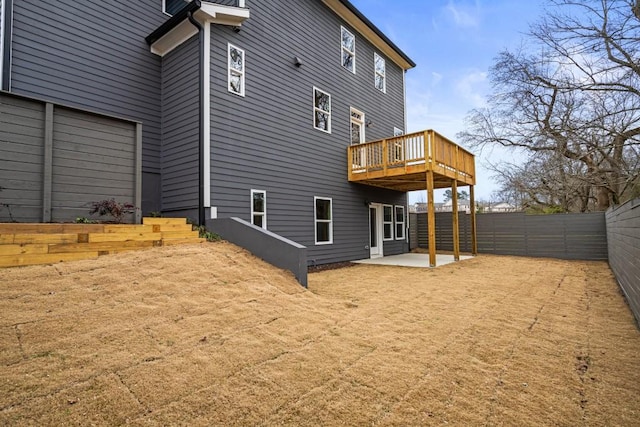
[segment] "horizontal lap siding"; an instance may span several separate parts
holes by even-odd
[[[42,213],[43,157],[43,151],[45,108],[44,104],[28,100],[0,95],[0,188],[0,222],[7,222],[13,219],[28,222],[37,222],[41,220]]]
[[[627,299],[637,321],[640,326],[640,261],[640,215],[640,199],[636,199],[621,206],[617,206],[608,210],[606,215],[609,255],[609,263]]]
[[[121,203],[135,204],[135,125],[104,117],[89,115],[56,106],[54,110],[53,139],[52,212],[52,221],[64,221],[80,216],[89,216],[90,205],[94,202],[112,198]]]
[[[53,2],[29,0],[14,2],[14,27],[12,51],[11,90],[18,93],[50,100],[68,105],[143,122],[143,167],[146,172],[160,173],[160,58],[150,53],[144,38],[169,18],[161,12],[161,0],[144,0],[133,2],[110,0],[100,2],[63,0]]]
[[[374,86],[373,47],[356,33],[356,76],[340,66],[340,20],[319,1],[289,1],[275,2],[246,1],[252,15],[237,34],[229,27],[212,26],[211,71],[212,206],[217,207],[219,217],[237,216],[250,221],[250,189],[267,190],[267,221],[269,230],[307,246],[309,262],[324,263],[369,257],[368,209],[364,201],[406,206],[406,194],[348,183],[346,153],[350,138],[350,106],[361,110],[374,125],[366,129],[367,140],[392,136],[394,127],[404,128],[402,71],[387,59],[387,94],[381,93]],[[334,244],[316,246],[314,240],[314,196],[333,198]],[[240,97],[227,91],[227,42],[245,50],[246,74],[246,97]],[[332,105],[332,134],[313,129],[313,86],[330,93]],[[391,241],[384,244],[385,255],[406,251],[406,241]],[[294,67],[295,56],[302,60],[302,67]]]
[[[163,58],[162,81],[162,137],[163,141],[162,196],[162,210],[167,211],[197,209],[199,198],[199,115],[198,92],[199,64],[199,48],[198,37],[194,36],[189,40]]]

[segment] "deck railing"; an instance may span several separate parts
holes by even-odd
[[[474,155],[441,135],[432,130],[418,132],[350,146],[348,148],[349,179],[354,181],[384,176],[391,174],[414,173],[421,170],[432,170],[437,173],[471,184],[475,183],[475,166]]]

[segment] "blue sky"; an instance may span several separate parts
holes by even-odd
[[[484,101],[491,88],[486,74],[500,50],[518,48],[528,27],[544,12],[544,0],[352,0],[350,1],[411,58],[418,66],[407,73],[407,98],[408,132],[433,129],[456,142],[456,134],[463,130],[465,117],[471,109],[483,106]],[[491,173],[482,166],[490,159],[503,158],[511,161],[509,153],[485,150],[481,153],[475,150],[477,174],[476,199],[489,200],[497,186],[490,178]],[[411,202],[427,200],[425,196],[418,193],[410,195]],[[435,199],[441,201],[441,192],[437,192]]]

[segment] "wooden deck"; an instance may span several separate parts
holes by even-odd
[[[348,177],[349,181],[373,186],[402,191],[427,190],[427,172],[433,172],[434,188],[450,188],[454,179],[457,185],[475,185],[475,162],[473,154],[432,130],[428,130],[415,133],[354,145],[348,147]]]
[[[143,224],[87,224],[53,223],[34,224],[28,223],[0,223],[0,267],[8,267],[45,264],[84,259],[93,259],[99,256],[126,251],[137,250],[157,246],[163,246],[187,243],[200,243],[206,240],[199,238],[199,231],[193,231],[192,226],[187,223],[185,218],[143,218]]]

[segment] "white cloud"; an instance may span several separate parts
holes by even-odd
[[[448,16],[452,19],[456,26],[465,28],[478,27],[480,23],[480,4],[476,1],[473,5],[458,3],[457,5],[454,0],[450,0],[444,9],[444,10]]]
[[[432,78],[431,82],[431,86],[435,86],[438,85],[443,78],[443,75],[439,73],[435,72],[432,72],[431,74]]]
[[[485,106],[485,94],[487,90],[488,81],[487,78],[487,72],[481,71],[472,71],[458,80],[455,86],[456,93],[469,102],[471,108],[479,108]]]

